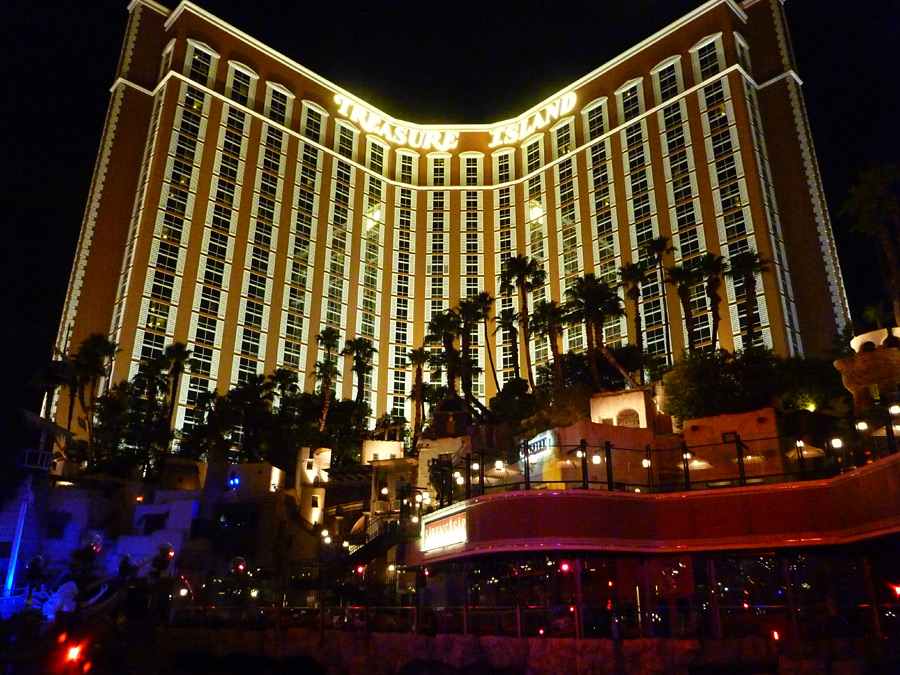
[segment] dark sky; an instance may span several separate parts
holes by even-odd
[[[491,122],[515,116],[702,3],[692,0],[599,0],[567,2],[403,2],[371,3],[299,0],[200,0],[199,6],[396,117],[419,123]],[[4,7],[3,155],[5,162],[2,217],[7,234],[0,261],[2,273],[2,420],[18,405],[36,409],[41,395],[28,383],[51,355],[127,17],[127,0],[88,0],[66,3],[8,0]],[[900,87],[900,3],[895,0],[787,0],[786,9],[829,207],[836,214],[857,171],[873,162],[900,160]],[[836,224],[840,254],[854,315],[858,315],[878,290],[866,286],[867,259],[857,243]]]

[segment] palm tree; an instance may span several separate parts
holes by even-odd
[[[768,265],[769,261],[761,257],[757,251],[747,250],[736,254],[730,257],[728,262],[729,270],[725,273],[735,281],[739,281],[744,291],[745,299],[745,308],[747,321],[746,342],[745,347],[752,347],[754,342],[756,329],[756,316],[758,303],[756,289],[756,275],[769,271]]]
[[[639,263],[630,262],[620,267],[618,271],[621,284],[625,291],[626,298],[631,301],[633,313],[633,321],[635,336],[635,343],[637,347],[638,367],[638,380],[641,385],[644,381],[643,364],[643,330],[640,312],[641,287],[647,280],[647,272],[643,265]]]
[[[560,350],[560,343],[562,328],[567,319],[567,311],[553,300],[543,300],[536,303],[533,311],[532,322],[535,333],[546,336],[549,342],[552,358],[552,367],[554,375],[555,390],[560,393],[565,390],[566,380]]]
[[[709,301],[711,322],[711,349],[715,352],[718,335],[718,325],[720,321],[720,304],[722,300],[720,292],[723,277],[728,270],[728,261],[722,256],[707,251],[698,261],[697,265],[704,280],[706,295]]]
[[[887,293],[891,302],[895,324],[900,328],[900,163],[894,162],[889,164],[873,166],[861,172],[857,180],[850,190],[850,196],[839,213],[852,220],[852,230],[879,244],[871,249],[878,262]]]
[[[519,315],[513,308],[507,308],[502,310],[495,318],[496,327],[494,333],[495,334],[499,331],[506,331],[510,336],[510,349],[513,371],[515,379],[521,379],[520,374],[518,334]]]
[[[132,380],[135,390],[144,400],[143,418],[139,426],[137,444],[141,449],[144,462],[144,476],[150,471],[155,445],[157,454],[164,453],[169,441],[169,429],[167,425],[167,411],[164,400],[168,394],[169,381],[166,370],[167,364],[161,352],[155,356],[140,362],[138,371]]]
[[[471,338],[473,330],[477,323],[484,321],[489,304],[478,301],[474,298],[467,298],[460,301],[456,309],[456,314],[459,320],[461,382],[464,398],[482,417],[490,413],[474,394],[473,387],[474,361],[472,357]]]
[[[173,342],[164,349],[162,357],[166,364],[169,399],[167,417],[167,423],[170,430],[172,429],[174,417],[178,399],[178,392],[182,377],[190,363],[192,352],[184,342]]]
[[[357,377],[357,389],[355,401],[357,406],[361,408],[363,402],[365,391],[365,376],[372,371],[372,360],[377,351],[372,341],[364,337],[360,337],[355,339],[345,341],[344,348],[341,352],[341,356],[353,356],[353,362],[352,370]]]
[[[233,410],[236,421],[240,424],[242,433],[241,448],[241,453],[246,459],[257,460],[263,456],[263,441],[271,419],[272,403],[274,396],[272,380],[258,374],[252,376],[229,391],[227,396]]]
[[[353,357],[352,370],[357,379],[357,388],[355,400],[356,431],[362,433],[366,414],[364,407],[365,385],[365,378],[373,369],[372,360],[377,351],[370,339],[360,337],[355,339],[347,340],[340,355]]]
[[[333,380],[338,376],[338,371],[334,356],[339,346],[340,334],[338,330],[332,327],[325,327],[316,337],[317,343],[324,351],[323,359],[316,364],[316,377],[321,383],[322,407],[318,424],[318,432],[324,431],[326,421],[331,401],[332,388]]]
[[[442,364],[446,371],[446,385],[450,393],[457,393],[456,381],[459,376],[460,366],[460,355],[455,346],[455,340],[460,335],[461,327],[461,321],[459,315],[454,311],[448,309],[433,316],[428,325],[425,339],[427,344],[440,344],[442,348]]]
[[[412,440],[412,448],[414,452],[417,448],[417,444],[424,418],[424,406],[425,390],[423,368],[428,363],[429,357],[429,352],[424,346],[407,352],[407,360],[410,366],[415,369],[414,374],[413,394],[414,408],[414,416]]]
[[[604,326],[608,318],[621,317],[624,313],[619,296],[606,284],[602,282],[592,273],[586,273],[581,277],[575,278],[566,294],[569,320],[584,322],[589,370],[596,391],[602,391],[604,387],[600,375],[597,359],[598,353],[630,383],[636,387],[637,383],[613,356],[604,343]]]
[[[486,350],[492,374],[495,384],[495,388],[498,393],[500,389],[498,376],[493,354],[490,343],[489,336],[488,324],[495,300],[487,291],[483,291],[469,299],[474,303],[477,310],[478,321],[482,323],[485,345]]]
[[[520,309],[519,316],[528,382],[531,390],[540,403],[542,403],[541,395],[535,384],[532,360],[530,349],[531,339],[528,294],[542,287],[546,278],[546,273],[539,260],[520,254],[505,261],[500,276],[500,292],[504,295],[511,295],[514,289],[518,290],[520,302]]]
[[[670,342],[669,319],[666,300],[663,270],[664,257],[668,254],[674,252],[675,248],[670,245],[670,238],[665,236],[657,236],[644,243],[641,249],[645,261],[652,261],[655,280],[659,284],[663,311],[664,332],[666,347],[665,356],[666,364],[669,365],[669,346]]]
[[[693,354],[695,347],[695,319],[693,312],[691,293],[691,288],[703,280],[702,274],[696,266],[685,263],[666,268],[666,283],[675,286],[677,294],[680,300],[685,322],[688,352]]]

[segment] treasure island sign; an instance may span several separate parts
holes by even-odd
[[[336,94],[335,101],[339,107],[338,114],[357,124],[367,133],[378,135],[390,143],[425,150],[436,150],[445,152],[458,147],[459,131],[424,130],[406,126],[389,120],[360,103],[351,100],[341,94]],[[512,144],[525,139],[535,132],[572,111],[577,100],[573,91],[558,97],[537,111],[521,118],[516,122],[486,131],[490,138],[488,148]]]
[[[421,551],[429,551],[460,543],[467,542],[466,517],[466,510],[458,512],[429,521],[423,522]]]

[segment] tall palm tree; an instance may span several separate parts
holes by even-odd
[[[518,335],[519,314],[513,308],[507,308],[502,310],[495,318],[496,327],[493,334],[495,334],[499,331],[507,332],[510,336],[510,350],[514,377],[519,380],[521,376],[520,371]]]
[[[879,244],[873,250],[873,256],[878,262],[888,296],[891,301],[895,325],[900,327],[900,163],[892,163],[873,166],[861,172],[851,189],[849,198],[841,208],[840,214],[852,220],[852,230]]]
[[[604,342],[604,326],[608,318],[621,317],[624,313],[619,295],[606,284],[602,282],[592,273],[586,273],[581,277],[575,278],[566,293],[569,321],[582,321],[585,327],[588,362],[593,383],[596,391],[604,390],[597,360],[598,353],[630,383],[636,387],[637,383],[633,378],[618,362],[609,351]]]
[[[532,317],[532,325],[535,333],[545,336],[548,340],[552,356],[552,367],[554,375],[555,390],[560,393],[565,389],[566,381],[560,349],[560,344],[562,328],[566,321],[568,315],[566,310],[556,302],[552,300],[542,300],[535,304]]]
[[[757,251],[747,250],[731,256],[728,261],[729,270],[726,272],[727,276],[740,283],[744,292],[747,323],[746,342],[745,347],[753,346],[756,329],[756,316],[758,304],[756,289],[756,275],[769,271],[768,265],[769,261],[761,257]]]
[[[94,409],[101,381],[108,376],[108,365],[118,350],[116,343],[102,334],[90,334],[81,344],[71,359],[73,388],[70,388],[70,396],[74,393],[84,415],[83,421],[87,439],[89,466],[94,464]]]
[[[352,356],[353,360],[352,370],[357,377],[357,389],[355,401],[358,407],[362,406],[365,390],[365,376],[372,371],[372,360],[377,351],[372,341],[364,337],[360,337],[345,341],[344,348],[341,352],[341,356]]]
[[[471,298],[461,299],[456,309],[456,314],[459,319],[461,385],[464,397],[471,407],[483,417],[490,413],[474,394],[473,387],[474,361],[472,354],[471,335],[477,324],[483,322],[486,316],[486,311],[490,306]]]
[[[531,390],[540,403],[542,402],[540,392],[537,388],[535,383],[532,360],[530,349],[531,338],[528,294],[542,287],[546,279],[546,273],[539,260],[520,254],[505,261],[500,276],[500,292],[504,295],[510,295],[514,289],[518,290],[520,302],[519,318],[524,349],[527,377]]]
[[[164,348],[162,357],[166,365],[168,381],[168,392],[169,398],[167,414],[167,423],[170,430],[172,429],[182,376],[188,368],[191,360],[192,350],[183,342],[174,342]]]
[[[316,364],[316,377],[321,383],[321,389],[322,407],[318,424],[318,431],[323,432],[331,402],[333,380],[337,377],[338,371],[334,356],[339,346],[340,334],[338,330],[332,327],[325,327],[316,337],[317,344],[324,350],[323,359]]]
[[[494,297],[485,290],[470,298],[475,305],[479,322],[482,324],[485,346],[493,379],[494,379],[496,392],[499,392],[500,388],[497,370],[494,360],[493,352],[490,344],[488,324],[495,301]]]
[[[711,349],[715,352],[718,336],[718,327],[720,320],[720,304],[722,300],[720,293],[723,277],[728,270],[728,261],[722,256],[707,251],[698,261],[697,265],[703,278],[705,286],[705,291],[710,306],[711,328]]]
[[[424,346],[407,352],[407,360],[410,366],[414,368],[413,400],[414,410],[414,415],[412,441],[412,448],[414,452],[416,449],[424,418],[424,410],[425,388],[423,369],[428,362],[429,358],[429,352]]]
[[[652,262],[651,268],[655,276],[655,280],[659,285],[663,312],[664,332],[666,348],[665,355],[666,364],[670,364],[670,332],[669,319],[665,292],[664,271],[663,265],[665,256],[675,251],[675,247],[670,245],[670,238],[665,236],[657,236],[642,244],[641,251],[646,262]]]
[[[143,412],[138,431],[137,444],[140,448],[144,463],[144,476],[148,474],[153,464],[153,457],[164,453],[169,441],[169,429],[166,423],[168,418],[165,401],[168,394],[169,380],[166,369],[167,365],[162,352],[153,357],[142,361],[132,381],[136,393],[143,398]]]
[[[702,274],[696,266],[686,263],[666,268],[666,283],[675,286],[677,294],[680,300],[685,322],[688,352],[693,353],[695,349],[695,318],[693,312],[691,293],[691,288],[703,280]]]
[[[247,460],[257,460],[263,456],[263,442],[267,428],[271,421],[272,404],[274,396],[272,380],[258,374],[252,376],[229,391],[227,396],[232,406],[236,421],[241,427],[242,434],[241,447],[241,453]]]
[[[427,327],[426,344],[440,344],[442,348],[443,365],[446,372],[446,385],[450,393],[457,393],[456,383],[460,370],[460,355],[454,343],[461,332],[461,321],[459,315],[454,311],[448,309],[433,316]]]
[[[620,267],[618,271],[620,282],[625,291],[625,295],[632,305],[634,330],[635,334],[635,343],[637,347],[638,367],[638,380],[641,385],[644,381],[643,364],[643,329],[640,311],[641,287],[647,280],[647,271],[641,263],[630,262]]]

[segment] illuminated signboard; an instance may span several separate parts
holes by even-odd
[[[341,94],[337,94],[334,101],[339,105],[338,113],[356,123],[367,133],[375,134],[394,144],[425,150],[431,149],[445,152],[458,147],[460,134],[456,131],[426,130],[410,127],[391,121],[360,103],[351,100]],[[576,97],[575,92],[569,92],[555,99],[534,113],[523,117],[518,121],[487,132],[490,138],[489,147],[512,144],[525,139],[535,132],[572,111],[575,107]]]
[[[348,99],[340,94],[336,94],[335,101],[339,106],[338,113],[359,124],[365,132],[378,135],[392,143],[425,150],[430,149],[445,151],[455,148],[458,144],[459,136],[458,132],[430,130],[422,130],[404,126],[390,121],[363,106]]]
[[[445,547],[455,544],[467,542],[466,511],[462,510],[430,521],[423,521],[421,551],[429,551]]]
[[[525,139],[533,133],[570,112],[575,107],[576,97],[575,92],[569,92],[550,102],[550,103],[538,111],[529,116],[524,117],[514,124],[508,125],[489,132],[491,137],[489,147],[495,147],[501,145],[511,144]]]

